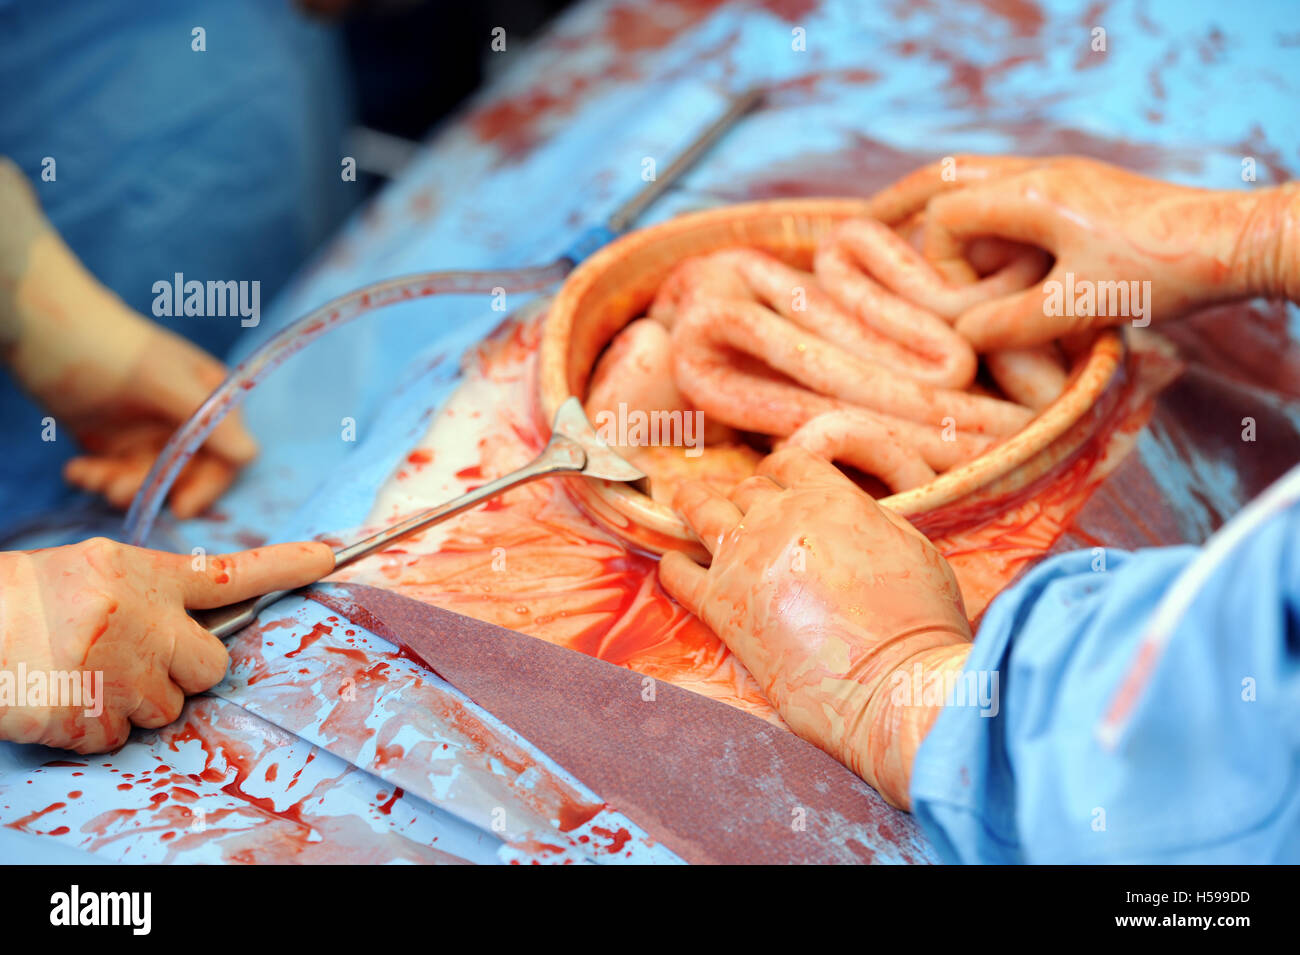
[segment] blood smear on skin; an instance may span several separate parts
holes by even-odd
[[[488,508],[478,508],[401,542],[400,549],[371,556],[341,571],[333,579],[368,584],[525,633],[709,696],[778,723],[779,719],[751,676],[707,627],[669,598],[656,581],[656,560],[633,551],[579,510],[559,481],[542,480],[511,490]],[[390,479],[378,494],[366,525],[373,530],[520,467],[538,453],[546,439],[536,426],[536,363],[541,321],[511,319],[466,357],[463,380],[418,445],[438,449],[433,463],[417,474]],[[1029,564],[1046,553],[1103,478],[1130,447],[1151,409],[1138,390],[1085,454],[1037,490],[1030,499],[974,528],[935,539],[957,574],[971,619],[977,619],[991,599]]]

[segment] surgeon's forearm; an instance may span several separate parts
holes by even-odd
[[[969,642],[933,647],[900,659],[889,676],[878,684],[841,759],[895,807],[911,810],[910,787],[912,767],[921,744],[943,708],[950,673],[954,679],[962,672],[970,651]]]
[[[109,391],[116,380],[128,376],[148,337],[150,324],[132,311],[119,297],[93,277],[47,220],[28,181],[16,165],[0,156],[0,220],[6,224],[0,235],[0,360],[8,364],[19,383],[43,405],[51,395],[67,390],[71,379],[94,367],[100,392]],[[95,333],[108,326],[112,334]]]
[[[1300,183],[1288,183],[1282,186],[1247,194],[1231,194],[1224,199],[1221,236],[1230,266],[1230,285],[1237,294],[1244,296],[1262,296],[1300,303]]]
[[[4,225],[0,232],[0,358],[4,357],[22,336],[23,324],[19,303],[19,288],[30,266],[31,252],[39,236],[51,228],[40,208],[30,184],[17,165],[5,157],[0,157],[0,220]]]

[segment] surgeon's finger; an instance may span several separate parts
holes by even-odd
[[[63,472],[65,480],[70,484],[88,492],[98,494],[111,482],[118,472],[118,463],[110,458],[86,455],[72,458],[65,464]]]
[[[241,413],[235,411],[226,416],[205,442],[204,449],[216,454],[237,465],[245,465],[255,458],[259,450],[257,443],[244,424]]]
[[[878,281],[900,296],[951,321],[963,312],[980,303],[1018,291],[1040,278],[1047,269],[1048,256],[1040,250],[1019,246],[1020,251],[987,277],[979,278],[974,269],[968,267],[962,283],[955,283],[940,274],[930,262],[892,231],[880,223],[863,219],[847,223],[835,232],[836,240],[846,245]]]
[[[959,316],[955,324],[956,330],[979,352],[1036,346],[1090,327],[1096,320],[1087,315],[1047,314],[1043,284],[1038,284],[1021,292],[976,306]],[[1058,274],[1054,271],[1047,277],[1051,281]]]
[[[124,510],[128,507],[145,478],[151,466],[149,459],[140,457],[117,461],[117,472],[110,482],[103,488],[102,493],[106,501],[115,508]]]
[[[959,155],[938,160],[907,175],[875,195],[869,201],[869,215],[891,225],[896,225],[923,208],[937,196],[977,184],[1017,174],[1033,168],[1052,163],[1052,159],[1006,156]]]
[[[329,546],[319,542],[298,542],[274,545],[202,559],[198,569],[194,569],[192,556],[149,551],[146,559],[158,573],[174,579],[186,607],[201,609],[216,607],[279,590],[296,588],[320,579],[334,568],[334,555]]]
[[[124,744],[129,737],[131,724],[126,715],[114,710],[106,710],[98,718],[83,718],[80,724],[83,731],[80,735],[70,740],[64,739],[55,739],[46,741],[47,745],[70,749],[78,753],[87,755],[115,750]]]
[[[163,673],[159,679],[150,681],[143,691],[144,695],[135,709],[129,716],[130,722],[137,726],[148,728],[155,728],[168,725],[178,718],[183,707],[185,696],[180,687]]]
[[[1055,248],[1054,222],[1047,217],[1034,197],[1035,178],[1032,174],[982,185],[936,197],[928,206],[923,244],[925,258],[942,273],[944,264],[959,264],[963,269],[970,270],[964,256],[968,245],[975,238],[989,236],[1012,240],[1050,250]]]
[[[191,618],[183,614],[174,624],[175,642],[169,669],[171,679],[187,694],[200,693],[219,683],[224,677],[229,665],[229,653],[223,643]]]
[[[132,396],[171,421],[180,422],[189,418],[228,374],[222,364],[196,346],[176,336],[164,332],[159,335],[131,387]],[[206,440],[203,447],[235,464],[246,464],[256,456],[258,448],[236,411],[224,417]]]
[[[221,496],[234,480],[238,472],[238,466],[222,458],[202,452],[194,458],[178,478],[176,484],[169,497],[169,505],[174,515],[180,519],[187,519],[202,513]]]
[[[1007,266],[1026,253],[1035,252],[1044,255],[1042,251],[1026,244],[991,236],[974,238],[966,247],[966,259],[978,276],[987,276]]]
[[[674,494],[673,506],[682,516],[711,554],[716,553],[724,537],[732,531],[742,518],[741,511],[734,504],[708,485],[700,481],[688,481],[681,485]]]
[[[766,501],[772,500],[781,494],[782,488],[766,476],[752,475],[743,480],[733,488],[729,495],[729,499],[744,513],[748,513],[751,508]]]
[[[701,616],[708,579],[707,571],[682,552],[671,551],[664,554],[658,568],[659,580],[669,595],[685,608],[697,616]]]
[[[770,478],[781,486],[789,488],[812,485],[838,485],[859,494],[863,493],[845,474],[828,461],[796,446],[790,446],[772,453],[759,462],[756,469],[757,474]]]

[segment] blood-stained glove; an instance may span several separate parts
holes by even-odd
[[[327,545],[315,542],[281,544],[217,557],[198,558],[142,549],[98,538],[78,544],[29,552],[0,552],[0,738],[94,753],[112,750],[125,742],[131,726],[160,727],[178,718],[186,695],[204,691],[223,679],[229,660],[225,646],[187,615],[186,608],[216,608],[263,593],[300,586],[326,575],[333,568],[333,553]]]
[[[911,763],[939,708],[923,705],[925,694],[897,693],[903,679],[911,686],[919,674],[922,686],[964,666],[972,637],[957,581],[941,554],[905,520],[878,505],[831,464],[798,448],[773,453],[726,498],[698,481],[680,488],[674,504],[712,554],[712,564],[705,569],[680,552],[663,556],[659,578],[670,594],[708,624],[750,671],[791,729],[846,764],[894,805],[907,808]]]
[[[1175,318],[1201,306],[1259,295],[1296,299],[1300,292],[1300,189],[1295,184],[1246,192],[1197,189],[1146,178],[1095,160],[1080,158],[958,157],[915,172],[871,200],[883,216],[918,216],[923,224],[922,249],[937,271],[948,278],[971,280],[975,273],[966,259],[973,243],[993,237],[1043,249],[1056,257],[1054,266],[1044,280],[1023,291],[976,305],[957,317],[956,327],[978,351],[1040,344],[1073,332],[1134,321],[1143,324]]]
[[[200,348],[133,311],[89,273],[53,229],[41,211],[29,184],[14,163],[0,157],[0,220],[6,222],[0,240],[0,352],[25,390],[80,441],[86,453],[69,461],[64,472],[69,483],[102,496],[116,508],[127,507],[168,438],[227,376],[225,366]],[[224,492],[241,468],[256,456],[257,446],[235,413],[224,418],[179,477],[169,499],[172,511],[182,518],[198,514]]]

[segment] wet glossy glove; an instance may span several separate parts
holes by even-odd
[[[958,157],[946,170],[942,162],[918,171],[872,200],[888,215],[924,214],[922,246],[927,258],[945,277],[974,277],[965,257],[974,239],[990,236],[1038,247],[1056,256],[1055,265],[1045,279],[1024,291],[974,306],[960,315],[955,326],[980,351],[1042,343],[1079,330],[1136,321],[1140,325],[1175,318],[1201,306],[1257,295],[1295,299],[1300,293],[1300,191],[1293,185],[1248,191],[1215,191],[1185,187],[1146,178],[1095,160],[1079,158]]]
[[[33,742],[90,753],[112,750],[126,741],[131,725],[158,728],[178,718],[186,695],[204,691],[223,679],[229,660],[225,646],[187,615],[186,608],[210,608],[317,580],[333,568],[333,553],[327,545],[314,542],[282,544],[203,560],[196,570],[193,557],[146,550],[98,538],[74,545],[29,552],[0,552],[0,738],[18,742]],[[76,699],[33,696],[33,687],[80,686]]]
[[[915,694],[899,695],[900,679],[931,681],[962,667],[972,640],[957,581],[939,552],[905,520],[880,507],[832,465],[800,449],[786,449],[764,459],[756,476],[743,480],[727,498],[699,483],[684,485],[674,504],[714,557],[706,570],[681,553],[667,553],[660,564],[660,580],[671,595],[708,624],[748,668],[791,729],[842,761],[896,806],[907,807],[911,762],[938,711]]]

